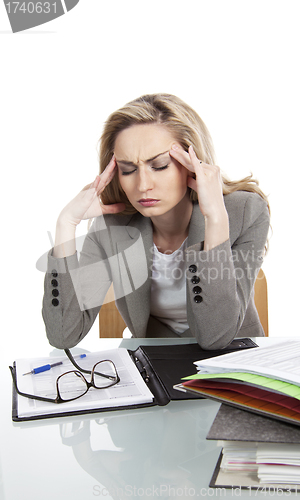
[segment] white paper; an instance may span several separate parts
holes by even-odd
[[[197,369],[203,373],[247,372],[261,375],[295,384],[300,386],[300,341],[289,341],[278,343],[272,346],[260,347],[227,354],[205,360],[195,362]]]
[[[238,441],[221,441],[217,443],[222,446],[222,459],[220,468],[223,472],[233,474],[237,472],[241,472],[245,473],[250,472],[257,475],[257,479],[262,483],[284,483],[299,484],[300,480],[300,445],[297,443],[266,443]]]
[[[76,400],[60,404],[44,402],[31,399],[18,395],[18,416],[21,417],[61,413],[71,411],[106,408],[148,403],[153,402],[153,396],[141,376],[135,365],[132,361],[127,350],[122,348],[94,353],[87,353],[86,358],[76,360],[80,367],[88,369],[101,360],[108,359],[115,363],[120,379],[119,383],[107,389],[96,389],[91,387],[85,395]],[[16,360],[18,390],[26,393],[44,397],[56,398],[56,378],[67,371],[76,369],[66,356],[62,357],[30,359],[22,359]],[[22,375],[35,368],[48,363],[54,363],[63,360],[63,364],[41,373],[33,375]],[[90,381],[90,375],[84,374],[85,378]]]

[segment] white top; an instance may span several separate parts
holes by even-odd
[[[179,335],[189,328],[187,321],[186,296],[185,251],[187,244],[187,238],[183,243],[180,248],[171,254],[164,254],[160,252],[154,243],[153,252],[152,274],[151,291],[151,302],[150,309],[151,315],[155,317],[175,331]]]

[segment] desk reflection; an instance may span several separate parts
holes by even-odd
[[[155,496],[155,490],[160,492],[160,498],[181,498],[190,489],[196,490],[199,483],[199,478],[207,467],[207,463],[211,461],[213,470],[220,450],[214,442],[205,441],[205,438],[218,408],[214,403],[204,400],[199,401],[185,401],[184,406],[180,403],[171,403],[166,407],[154,407],[150,409],[129,410],[108,413],[96,419],[82,419],[60,424],[60,432],[63,444],[72,447],[75,458],[80,466],[97,481],[94,488],[94,496],[110,496],[115,500],[130,496],[141,498],[148,496]],[[211,477],[207,477],[207,486]]]

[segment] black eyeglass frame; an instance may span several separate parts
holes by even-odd
[[[15,389],[18,394],[27,398],[41,401],[55,403],[57,404],[69,402],[78,399],[87,393],[90,388],[93,387],[96,389],[104,389],[109,388],[117,384],[120,380],[115,364],[110,360],[102,360],[96,363],[93,367],[91,371],[82,368],[77,364],[72,355],[69,349],[64,349],[65,352],[72,363],[77,369],[68,371],[60,375],[56,380],[56,386],[57,396],[55,399],[24,393],[19,390],[17,384],[17,379],[15,367],[9,366],[12,377]],[[78,396],[66,400],[61,397],[59,389],[59,379],[69,373],[74,373],[82,379],[86,385],[86,391]],[[109,361],[115,370],[116,376],[112,376],[95,371],[95,367]],[[109,379],[110,381],[107,386],[103,387],[97,387],[94,382],[94,375],[97,375]],[[90,382],[84,377],[82,373],[91,374],[91,380]]]

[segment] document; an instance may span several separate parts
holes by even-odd
[[[291,488],[293,484],[299,486],[300,482],[300,464],[299,453],[300,449],[299,444],[265,443],[258,443],[256,442],[248,443],[237,441],[218,442],[222,447],[222,457],[217,471],[218,475],[213,486],[222,486],[227,487],[236,484],[246,487],[253,486],[262,487],[267,485],[272,486],[276,494],[276,487]]]
[[[300,386],[300,341],[289,340],[284,342],[276,343],[275,345],[231,353],[201,361],[195,362],[198,370],[202,373],[217,373],[240,372],[246,372],[256,374],[283,381]]]
[[[182,380],[215,380],[216,382],[221,381],[223,382],[227,380],[238,383],[239,381],[243,382],[249,386],[255,386],[266,389],[271,392],[277,393],[281,393],[294,398],[300,400],[300,386],[279,380],[263,376],[250,373],[230,372],[226,373],[200,373],[193,375],[189,377],[186,377]]]
[[[213,487],[222,487],[229,488],[236,487],[247,488],[251,493],[251,489],[262,489],[267,486],[273,489],[273,496],[277,496],[275,491],[282,489],[293,488],[295,477],[296,485],[300,485],[300,428],[252,413],[235,408],[226,404],[222,404],[206,437],[209,440],[216,440],[222,448],[222,452],[210,484]],[[252,496],[259,496],[259,492],[253,491]],[[289,492],[285,494],[281,492],[281,496],[289,496]]]
[[[80,367],[89,370],[99,361],[108,359],[114,362],[120,379],[119,383],[107,389],[96,389],[91,387],[86,394],[76,400],[58,404],[39,401],[18,395],[18,418],[31,416],[46,415],[94,409],[102,409],[144,404],[150,404],[153,400],[153,395],[148,388],[126,349],[120,348],[96,353],[87,353],[86,357],[77,361]],[[65,355],[61,357],[50,358],[20,359],[16,360],[17,383],[20,391],[29,394],[52,398],[56,398],[56,380],[62,374],[68,371],[76,369]],[[56,363],[62,360],[62,364],[42,373],[23,375],[37,367],[47,364]],[[84,374],[89,383],[92,375]]]

